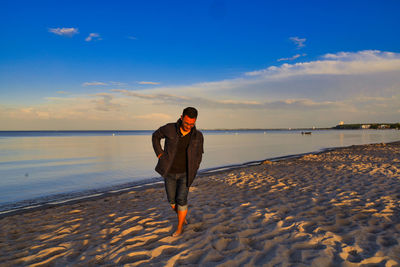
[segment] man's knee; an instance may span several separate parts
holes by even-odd
[[[187,195],[181,195],[176,199],[176,203],[178,206],[178,210],[179,208],[180,207],[184,207],[186,206],[187,208]]]
[[[188,209],[188,205],[187,204],[183,205],[179,205],[178,203],[177,208],[178,206],[177,210],[180,211],[184,211]]]

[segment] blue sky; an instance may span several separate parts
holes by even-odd
[[[2,1],[0,11],[0,130],[91,129],[153,129],[167,122],[175,120],[186,105],[197,106],[200,113],[198,124],[199,128],[248,128],[327,127],[336,125],[339,121],[352,122],[398,122],[400,113],[400,1],[228,1]]]

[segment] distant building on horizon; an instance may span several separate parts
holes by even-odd
[[[390,125],[382,124],[383,125],[379,125],[378,128],[381,129],[389,129],[390,127]]]
[[[331,128],[340,129],[400,129],[400,123],[366,123],[364,124],[354,123],[352,124],[340,124],[333,127]]]

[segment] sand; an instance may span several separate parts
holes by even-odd
[[[261,165],[232,170],[197,178],[190,190],[188,224],[180,238],[171,237],[177,222],[176,215],[169,207],[162,185],[137,192],[133,191],[94,200],[13,215],[0,219],[0,266],[26,265],[33,266],[97,266],[101,265],[118,266],[239,266],[400,266],[400,142],[395,143],[354,146],[277,162],[265,162]]]

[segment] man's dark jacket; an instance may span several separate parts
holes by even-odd
[[[176,154],[180,133],[180,128],[182,121],[180,118],[176,123],[170,123],[161,127],[152,134],[152,140],[153,148],[157,156],[163,153],[163,154],[159,159],[155,169],[163,178],[169,172]],[[202,133],[193,127],[191,131],[191,135],[187,151],[187,186],[190,186],[195,178],[201,162],[204,151],[203,146],[204,139]],[[161,138],[165,138],[164,151],[162,148],[160,142]]]

